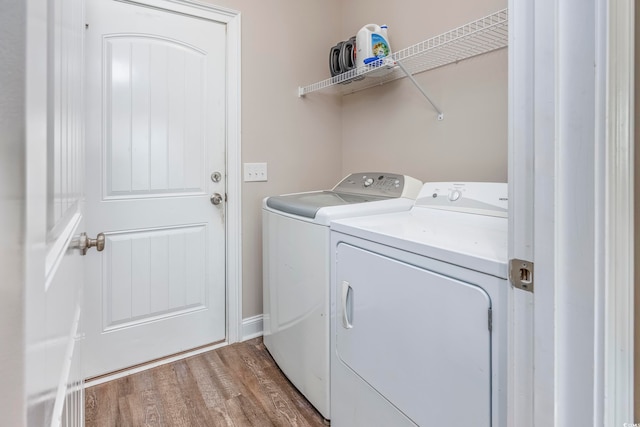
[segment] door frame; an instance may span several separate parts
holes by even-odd
[[[510,227],[509,257],[535,261],[534,294],[512,289],[510,321],[511,343],[509,358],[510,380],[509,424],[525,427],[566,425],[569,418],[573,424],[602,425],[620,425],[633,422],[633,305],[634,133],[633,112],[634,58],[634,0],[592,0],[585,5],[576,1],[538,0],[523,2],[509,0],[510,26],[509,85],[509,147]],[[580,140],[567,131],[579,116],[595,118],[590,137]],[[570,103],[589,91],[593,86],[592,102]],[[572,34],[583,34],[583,43],[571,43]],[[571,216],[572,205],[581,207],[581,215]],[[587,14],[589,19],[576,19],[576,14]]]
[[[599,396],[603,399],[603,411],[604,425],[621,425],[634,423],[634,233],[634,145],[635,17],[635,0],[608,1],[607,58],[607,95],[606,99],[607,119],[604,153],[606,158],[604,188],[605,195],[604,230],[604,279],[602,295],[604,308],[603,319],[603,365],[604,389]]]
[[[226,139],[225,143],[226,163],[226,250],[226,342],[230,344],[241,341],[242,337],[242,252],[241,229],[241,15],[238,11],[194,0],[114,0],[126,3],[140,4],[226,24],[226,85],[227,89],[226,110]]]

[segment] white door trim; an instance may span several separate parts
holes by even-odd
[[[183,14],[220,22],[228,23],[240,15],[238,11],[195,0],[116,0],[124,3],[139,4],[145,5],[165,10],[176,12]]]
[[[524,2],[516,0],[509,0],[509,20],[508,91],[509,116],[508,125],[508,145],[509,229],[508,258],[534,261],[534,161],[535,157],[534,130],[534,114],[535,66],[549,67],[547,63],[535,63],[535,5],[533,1]],[[533,339],[534,333],[534,297],[532,293],[514,288],[510,284],[509,288],[508,333],[508,379],[507,426],[532,427],[534,407],[533,395],[534,389],[534,361],[535,351]],[[548,73],[541,73],[538,78],[551,78]],[[544,33],[548,37],[554,36],[548,31]]]
[[[242,268],[241,177],[241,17],[239,12],[234,12],[233,16],[227,23],[227,94],[227,143],[226,147],[227,163],[227,241],[226,257],[227,263],[227,343],[238,342],[242,340]]]
[[[511,339],[519,332],[527,332],[527,310],[533,310],[533,359],[536,368],[530,381],[528,359],[520,360],[518,354],[526,354],[526,339],[519,339],[510,356],[510,369],[520,374],[510,379],[509,425],[528,426],[564,426],[569,419],[578,424],[615,426],[633,423],[633,249],[634,71],[634,0],[592,0],[586,8],[578,1],[539,0],[524,3],[510,0],[510,112],[510,256],[528,255],[528,226],[533,228],[536,284],[532,308],[517,304],[510,320],[526,327],[511,332]],[[592,132],[587,125],[577,127],[586,137],[577,139],[570,125],[584,120],[594,113],[595,125]],[[533,174],[533,201],[530,209],[527,174]],[[573,218],[570,209],[577,199],[584,214]],[[590,96],[589,85],[594,86],[593,103],[576,101],[576,97]],[[582,43],[572,43],[572,36],[581,33]],[[585,26],[585,20],[575,16],[586,16],[595,26]],[[589,74],[591,57],[596,65],[593,75]],[[527,404],[527,395],[532,389],[531,409]],[[534,212],[533,218],[526,215],[526,211]]]
[[[633,0],[612,1],[596,0],[591,2],[595,9],[581,8],[595,24],[595,29],[580,29],[586,24],[575,16],[574,9],[579,2],[537,1],[524,3],[510,0],[510,134],[510,257],[528,256],[531,250],[528,230],[534,230],[535,286],[533,309],[514,297],[510,336],[516,343],[511,347],[509,420],[511,425],[538,426],[564,425],[567,418],[579,416],[598,425],[622,425],[633,422],[633,157],[633,27],[634,21]],[[594,151],[588,152],[592,140],[578,141],[567,129],[576,118],[585,117],[595,106]],[[594,106],[584,103],[576,114],[571,101],[578,87],[566,84],[584,78],[580,85],[585,88],[595,81]],[[566,213],[574,200],[580,200],[585,210],[585,234],[576,242],[576,225]],[[594,76],[588,76],[586,61],[575,67],[565,53],[578,51],[585,57],[593,55],[596,65]],[[576,50],[568,40],[577,28],[589,37]],[[582,259],[576,258],[574,247],[590,246],[590,253]],[[522,338],[530,331],[528,310],[533,312],[533,343]],[[575,191],[567,192],[567,188],[582,178],[595,186],[574,186]],[[531,347],[536,369],[531,376],[527,346]],[[583,320],[583,337],[576,333],[576,317]],[[592,161],[596,171],[576,170]],[[530,173],[534,176],[532,192],[527,177]],[[584,377],[584,385],[572,382],[579,376]],[[586,275],[579,267],[594,266]],[[575,389],[588,390],[582,395],[572,393]],[[583,283],[581,289],[571,281]],[[583,159],[574,163],[571,156]],[[591,398],[592,406],[584,405]]]
[[[605,265],[604,296],[605,304],[604,323],[604,425],[622,425],[633,422],[634,354],[633,331],[634,307],[634,113],[634,0],[608,1],[608,7],[607,104],[605,192],[606,196],[604,226],[605,239],[604,258]]]

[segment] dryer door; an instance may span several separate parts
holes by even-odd
[[[419,426],[460,426],[489,427],[491,422],[491,336],[488,324],[488,313],[491,303],[488,295],[483,289],[371,252],[342,243],[337,247],[336,294],[336,350],[338,359]]]

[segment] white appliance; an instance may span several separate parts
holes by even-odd
[[[287,377],[326,419],[330,419],[329,384],[329,318],[330,220],[388,212],[406,211],[411,208],[422,185],[420,181],[407,176],[385,173],[373,172],[350,174],[331,190],[292,194],[265,198],[263,203],[263,301],[264,343],[278,365]]]
[[[508,288],[507,273],[507,185],[494,183],[427,183],[423,187],[411,211],[340,220],[331,223],[332,273],[331,300],[331,411],[333,427],[417,426],[480,427],[506,426],[506,301]]]

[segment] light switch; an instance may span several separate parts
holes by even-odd
[[[244,163],[244,181],[247,182],[263,181],[267,181],[267,163]]]

